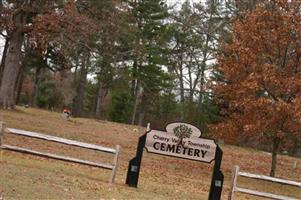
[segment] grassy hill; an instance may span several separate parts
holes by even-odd
[[[207,199],[210,183],[213,165],[173,158],[152,154],[144,153],[138,189],[125,186],[125,181],[128,162],[134,155],[138,137],[145,132],[145,128],[91,119],[76,118],[69,121],[64,121],[59,113],[29,108],[19,108],[14,111],[6,111],[0,110],[0,120],[4,121],[7,127],[18,128],[31,131],[35,131],[62,137],[110,147],[115,147],[118,143],[121,147],[120,167],[117,172],[116,184],[108,184],[111,171],[107,170],[43,158],[24,154],[5,151],[1,152],[0,169],[0,189],[4,194],[5,199]],[[222,167],[225,177],[222,199],[227,199],[233,167],[238,164],[242,171],[267,175],[270,169],[271,155],[255,150],[225,145],[221,147],[224,153]],[[83,158],[93,161],[109,161],[113,158],[103,154],[49,142],[6,134],[4,140],[6,144],[12,144],[37,150]],[[287,195],[301,199],[301,192],[299,188],[241,178],[238,179],[239,185],[264,191]],[[293,164],[296,158],[285,156],[279,156],[276,176],[301,182],[301,159],[298,160],[299,164],[298,168],[293,170]],[[235,199],[260,199],[254,197],[235,193]]]

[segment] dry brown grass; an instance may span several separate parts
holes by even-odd
[[[59,113],[29,108],[19,108],[15,111],[6,111],[0,110],[0,120],[5,121],[7,126],[31,131],[35,131],[77,140],[112,147],[118,144],[122,147],[121,153],[120,166],[117,173],[116,184],[112,185],[107,183],[110,176],[110,171],[33,156],[5,151],[1,157],[0,174],[0,188],[3,192],[6,199],[207,199],[212,171],[212,165],[162,156],[151,154],[144,152],[144,156],[138,189],[127,187],[125,181],[128,161],[134,156],[138,137],[146,130],[142,127],[133,126],[91,119],[76,118],[69,121],[63,120]],[[222,170],[225,175],[225,180],[222,199],[227,199],[231,175],[234,165],[239,165],[242,171],[267,175],[269,171],[271,156],[265,153],[255,150],[226,145],[222,147],[224,154],[222,165]],[[5,137],[5,142],[38,150],[85,158],[91,160],[109,161],[113,159],[99,153],[23,137],[12,136],[8,134]],[[247,179],[239,178],[239,185],[264,191],[287,195],[301,199],[301,188],[290,187]],[[276,176],[301,182],[301,160],[298,168],[293,170],[293,162],[297,159],[287,156],[279,156]],[[253,197],[235,193],[235,199],[260,199]]]

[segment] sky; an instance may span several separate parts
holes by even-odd
[[[4,47],[5,41],[2,35],[0,35],[0,61],[2,58],[2,54]]]

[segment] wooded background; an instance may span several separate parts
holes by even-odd
[[[72,110],[72,117],[87,117],[140,125],[151,122],[153,128],[164,128],[167,122],[180,120],[197,125],[205,136],[218,137],[235,144],[254,146],[258,148],[273,151],[273,166],[276,166],[276,153],[285,151],[297,155],[300,144],[301,101],[300,90],[301,82],[300,71],[301,35],[300,2],[284,0],[226,0],[186,1],[176,5],[160,0],[30,0],[23,1],[11,0],[1,0],[0,9],[0,32],[4,44],[0,69],[0,104],[3,109],[13,108],[17,105],[25,105],[58,111],[68,108]]]

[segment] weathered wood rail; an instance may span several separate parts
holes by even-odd
[[[112,173],[109,182],[114,184],[118,164],[118,160],[120,151],[120,147],[118,144],[115,149],[101,146],[77,141],[63,138],[44,134],[11,128],[5,128],[4,123],[0,121],[0,150],[8,150],[35,155],[69,162],[82,164],[90,166],[112,170]],[[93,162],[70,157],[58,155],[50,153],[43,152],[37,151],[30,149],[4,144],[4,132],[10,134],[29,137],[44,140],[63,144],[73,146],[79,147],[92,150],[113,154],[114,153],[113,164],[103,163],[97,162]]]
[[[301,188],[301,183],[299,182],[288,180],[276,178],[268,176],[260,175],[244,172],[239,171],[239,166],[235,166],[232,176],[232,179],[230,191],[228,198],[228,200],[232,200],[234,195],[234,192],[239,192],[248,194],[256,196],[265,197],[273,199],[282,200],[298,200],[298,199],[286,196],[273,194],[271,193],[257,191],[239,187],[237,185],[237,177],[240,176],[254,179],[258,179],[272,182],[277,183],[289,185]]]

